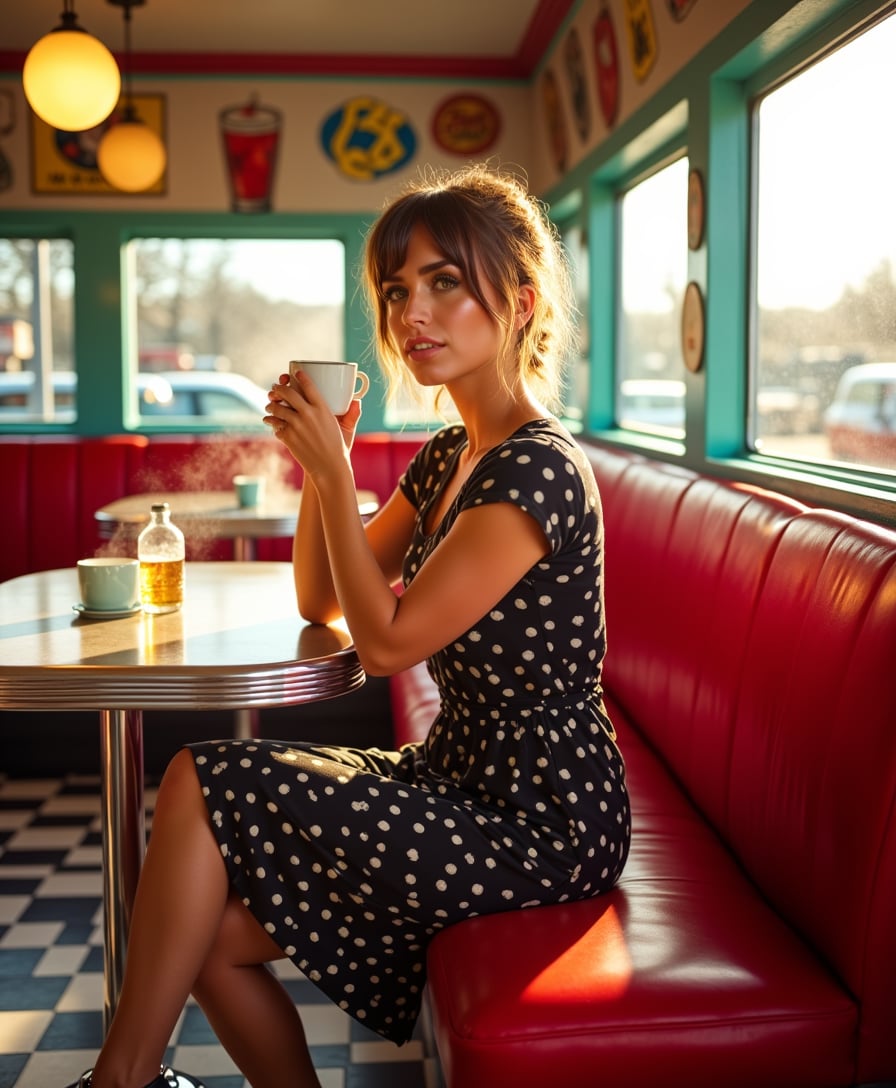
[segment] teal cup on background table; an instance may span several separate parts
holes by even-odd
[[[243,508],[249,508],[258,506],[264,501],[265,480],[263,476],[240,474],[233,477],[233,484],[238,505]]]

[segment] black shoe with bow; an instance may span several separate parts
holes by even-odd
[[[146,1085],[145,1088],[205,1088],[203,1082],[185,1073],[177,1071],[164,1065],[160,1071],[159,1075]],[[92,1070],[82,1075],[77,1082],[73,1084],[68,1088],[92,1088]]]

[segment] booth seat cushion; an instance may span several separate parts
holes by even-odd
[[[662,1086],[684,1088],[696,1085],[754,1088],[758,1085],[817,1086],[851,1084],[857,1012],[855,1005],[801,938],[772,911],[710,828],[689,803],[616,704],[609,704],[627,761],[633,816],[633,849],[619,886],[610,894],[582,902],[477,918],[443,930],[432,943],[429,956],[429,996],[440,1058],[449,1087],[484,1085],[501,1088],[555,1084],[568,1088]]]
[[[710,825],[719,833],[768,902],[835,972],[842,985],[863,1003],[857,1072],[865,1082],[896,1075],[896,971],[896,928],[891,920],[896,897],[896,690],[891,673],[896,639],[896,538],[891,531],[835,512],[809,509],[777,494],[711,479],[597,448],[591,454],[604,502],[606,526],[606,603],[610,643],[604,683],[629,720],[642,732]]]
[[[438,691],[428,672],[425,663],[421,663],[390,677],[390,693],[393,727],[393,738],[396,748],[408,743],[423,741],[439,709],[439,698]]]

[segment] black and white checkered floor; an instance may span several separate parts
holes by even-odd
[[[49,780],[0,778],[0,1088],[64,1088],[91,1065],[102,1037],[101,837],[98,778],[79,776]],[[436,1088],[439,1082],[436,1062],[417,1039],[399,1049],[369,1032],[327,1001],[298,971],[289,965],[280,972],[300,1009],[323,1088]],[[169,1063],[202,1079],[208,1088],[249,1088],[213,1035],[198,1006],[189,1005],[179,1021],[166,1056]],[[151,812],[155,790],[146,788],[147,809]]]

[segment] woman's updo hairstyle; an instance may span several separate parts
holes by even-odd
[[[374,317],[376,348],[392,394],[406,382],[407,374],[400,347],[390,336],[382,285],[404,265],[411,233],[418,224],[424,227],[446,259],[459,267],[473,295],[505,331],[505,349],[516,345],[520,378],[550,410],[559,406],[563,372],[573,341],[574,300],[567,263],[560,239],[542,206],[517,179],[482,165],[474,165],[455,172],[431,172],[410,184],[381,214],[368,235],[365,260],[365,281]],[[517,332],[514,321],[519,287],[530,283],[535,288],[535,305],[530,320]],[[502,303],[502,312],[493,312],[482,291],[483,276]]]

